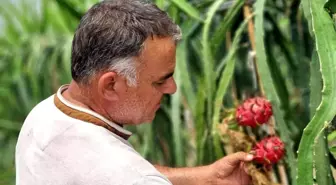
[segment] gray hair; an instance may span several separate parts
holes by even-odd
[[[129,85],[136,85],[136,61],[133,60],[134,57],[139,55],[143,47],[144,41],[149,37],[155,36],[162,37],[172,37],[177,43],[181,38],[181,31],[178,25],[174,24],[167,14],[167,13],[161,10],[154,4],[138,0],[107,0],[96,4],[91,8],[87,12],[82,18],[74,36],[72,43],[71,64],[71,71],[72,77],[76,82],[85,84],[89,83],[91,77],[98,72],[108,70],[112,70],[124,76],[128,81]]]

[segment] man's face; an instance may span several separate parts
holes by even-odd
[[[173,94],[176,90],[176,84],[173,76],[175,65],[175,53],[176,47],[173,39],[169,37],[165,38],[160,38],[154,37],[146,40],[141,54],[136,59],[139,64],[137,68],[137,83],[136,87],[128,87],[123,90],[124,92],[119,93],[119,106],[122,112],[122,115],[126,116],[129,124],[137,124],[145,122],[149,122],[153,120],[156,112],[159,108],[164,94]]]

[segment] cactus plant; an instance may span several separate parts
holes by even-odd
[[[336,88],[336,70],[334,66],[336,65],[336,57],[333,53],[336,49],[336,34],[333,28],[333,21],[328,14],[322,7],[325,5],[325,1],[321,0],[314,1],[310,0],[305,2],[305,8],[306,17],[311,18],[310,22],[311,22],[313,36],[315,40],[316,52],[319,63],[323,84],[321,95],[321,101],[315,111],[310,122],[304,130],[298,152],[298,167],[297,184],[303,184],[312,185],[318,182],[325,184],[330,184],[330,181],[323,177],[327,176],[331,177],[331,174],[327,173],[320,177],[314,176],[315,172],[330,167],[328,166],[321,166],[318,164],[323,164],[321,160],[325,159],[325,155],[315,151],[320,137],[326,127],[332,120],[336,113],[336,92],[334,91]],[[326,138],[322,136],[322,142]]]

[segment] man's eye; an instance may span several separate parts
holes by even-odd
[[[157,85],[162,85],[167,81],[163,80],[165,81],[160,81],[154,83]]]
[[[157,85],[161,85],[165,83],[165,81],[159,81],[161,82],[156,82]]]

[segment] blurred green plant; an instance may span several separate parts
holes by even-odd
[[[285,0],[262,1],[244,0],[153,0],[160,8],[166,11],[175,22],[181,26],[184,38],[177,48],[177,63],[175,77],[178,89],[174,95],[165,97],[164,102],[153,123],[128,128],[135,134],[129,139],[139,153],[152,162],[176,167],[207,164],[229,153],[219,134],[218,126],[226,116],[226,112],[233,109],[240,102],[249,97],[262,95],[270,99],[274,108],[275,131],[286,144],[285,172],[280,172],[276,166],[272,172],[275,182],[296,184],[297,167],[300,172],[305,164],[300,157],[298,163],[302,165],[296,165],[297,153],[300,144],[310,140],[300,140],[304,129],[316,113],[314,111],[321,101],[319,91],[315,85],[319,85],[321,75],[326,83],[333,76],[325,72],[319,73],[320,67],[317,62],[315,47],[328,49],[329,45],[320,46],[314,42],[315,37],[323,38],[322,31],[318,34],[312,31],[313,26],[312,19],[316,7],[323,9],[322,3],[314,5],[313,9],[309,3],[296,0],[285,1]],[[15,176],[14,163],[14,154],[16,139],[26,115],[38,102],[53,94],[61,84],[67,83],[71,80],[70,65],[71,43],[74,31],[83,13],[98,0],[19,0],[15,3],[3,2],[0,7],[0,18],[4,21],[0,39],[0,184],[13,184]],[[270,134],[266,127],[262,133],[252,129],[243,130],[257,138]],[[330,149],[325,145],[318,145],[320,150],[328,153]],[[298,173],[305,179],[310,173]],[[325,164],[329,164],[329,158],[323,158]],[[332,116],[334,110],[330,109],[328,118]],[[336,34],[328,27],[328,34]],[[328,64],[325,59],[319,63]],[[322,169],[330,170],[328,165]],[[314,159],[307,162],[313,164]],[[309,13],[311,8],[313,13]],[[309,133],[304,133],[310,137]]]

